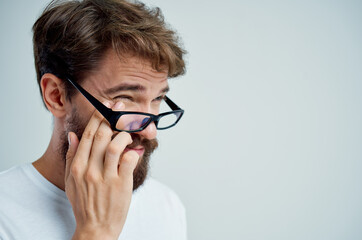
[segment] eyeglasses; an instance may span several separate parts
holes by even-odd
[[[100,112],[110,124],[111,128],[116,131],[132,133],[137,132],[144,130],[147,126],[153,122],[158,130],[162,130],[170,128],[176,125],[183,115],[184,111],[166,96],[165,95],[164,100],[168,106],[173,110],[156,115],[142,112],[126,111],[115,111],[105,106],[99,101],[84,89],[80,85],[68,78],[66,79]]]

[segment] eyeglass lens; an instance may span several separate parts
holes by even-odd
[[[165,128],[168,127],[172,125],[177,121],[178,117],[176,114],[172,113],[173,114],[169,114],[165,115],[159,119],[158,124],[158,126],[156,127],[163,129],[161,128]]]
[[[151,117],[139,114],[124,114],[119,118],[117,122],[116,127],[118,130],[133,131],[141,129],[151,121]],[[179,114],[172,113],[163,116],[159,119],[157,127],[158,129],[162,128],[166,128],[174,124],[177,120],[179,116]]]
[[[150,120],[150,117],[148,116],[137,114],[125,114],[120,117],[117,122],[116,127],[119,130],[132,131],[140,129],[146,125]]]

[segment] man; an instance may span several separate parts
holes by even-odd
[[[158,129],[166,129],[175,125],[180,119],[184,111],[165,95],[169,90],[167,79],[181,75],[186,71],[183,56],[185,52],[179,45],[176,34],[165,26],[160,9],[150,9],[140,3],[131,3],[120,0],[85,0],[81,1],[55,1],[50,4],[33,26],[34,55],[37,78],[44,104],[54,117],[54,129],[48,148],[42,157],[33,163],[12,168],[0,175],[0,239],[158,239],[186,239],[186,228],[184,208],[177,196],[170,189],[147,176],[149,157],[157,146],[156,136]],[[160,106],[164,101],[170,109],[168,113],[160,113]]]

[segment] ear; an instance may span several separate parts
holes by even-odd
[[[54,75],[49,73],[47,73],[42,76],[40,83],[42,92],[43,100],[47,108],[54,116],[54,117],[61,118],[65,116],[66,114],[65,104],[66,102],[65,91],[63,81]]]

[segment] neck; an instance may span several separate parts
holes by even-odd
[[[56,186],[64,191],[65,187],[64,179],[65,173],[65,160],[61,154],[60,149],[62,142],[60,141],[61,137],[57,131],[55,131],[56,127],[54,127],[53,133],[50,142],[46,151],[37,161],[33,162],[33,166],[50,182]]]

